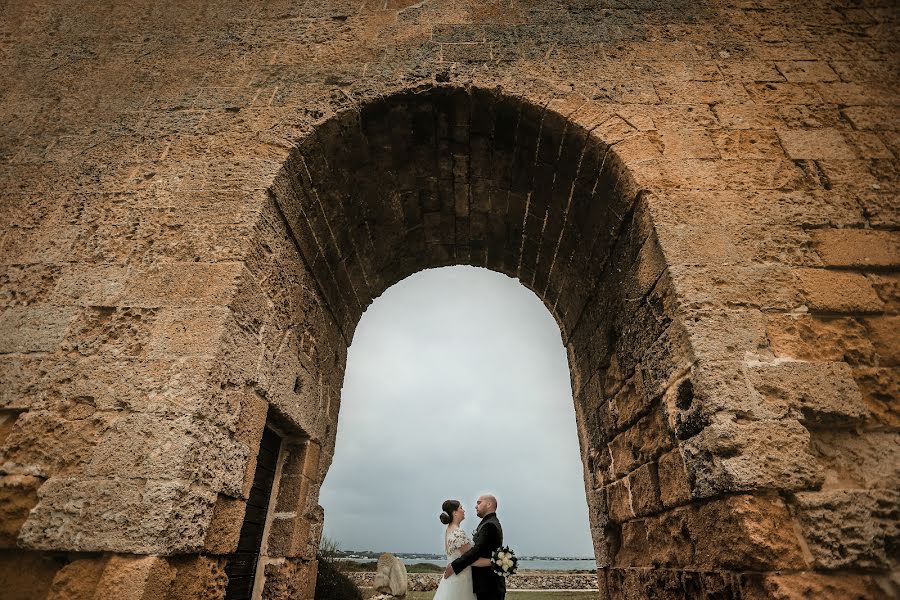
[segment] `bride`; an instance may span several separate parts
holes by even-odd
[[[445,533],[445,548],[448,560],[450,563],[471,548],[472,541],[460,525],[465,518],[465,511],[458,500],[447,500],[442,505],[442,512],[439,518],[441,522],[447,526]],[[467,567],[459,573],[442,579],[432,600],[475,600],[476,596],[473,591],[472,574],[471,567]],[[471,565],[477,567],[489,567],[491,563],[489,558],[480,558]]]

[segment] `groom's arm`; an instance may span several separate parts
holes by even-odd
[[[484,527],[478,541],[467,551],[451,563],[452,568],[454,573],[458,574],[467,567],[471,566],[478,558],[485,557],[490,557],[491,553],[499,546],[499,537],[497,528],[491,523],[487,523]]]

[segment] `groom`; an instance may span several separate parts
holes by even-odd
[[[491,558],[493,551],[503,546],[503,537],[502,528],[496,514],[497,506],[497,499],[491,495],[483,495],[476,501],[476,514],[483,519],[476,529],[473,538],[473,544],[471,548],[447,566],[444,575],[444,579],[455,573],[459,573],[480,558]],[[504,600],[506,591],[506,585],[505,578],[495,573],[491,567],[472,567],[472,574],[473,590],[478,600]]]

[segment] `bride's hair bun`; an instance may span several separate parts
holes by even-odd
[[[440,522],[446,525],[452,521],[452,514],[461,507],[461,503],[456,500],[445,500],[442,505],[442,512],[439,516]]]

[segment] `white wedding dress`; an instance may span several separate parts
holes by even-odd
[[[445,579],[441,579],[433,600],[475,600],[476,596],[473,591],[472,576],[472,567],[467,567],[458,574],[454,574]],[[467,545],[471,545],[472,541],[462,528],[457,528],[447,536],[446,548],[448,563],[458,558],[462,553],[461,548]]]

